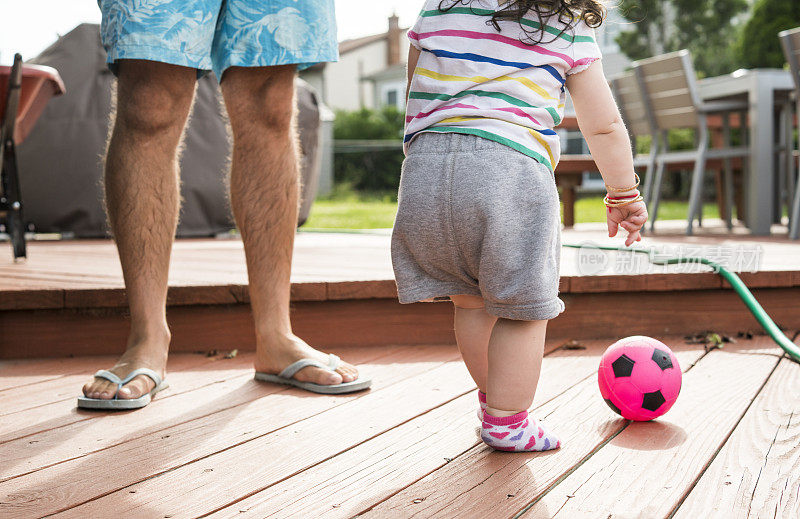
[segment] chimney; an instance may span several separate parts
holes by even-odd
[[[400,48],[400,43],[403,36],[399,26],[399,17],[394,13],[388,20],[389,27],[387,35],[387,67],[401,63]]]

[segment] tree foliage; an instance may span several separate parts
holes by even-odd
[[[636,60],[682,49],[690,50],[694,59],[695,67],[701,76],[712,76],[729,72],[739,67],[734,50],[737,38],[736,21],[748,8],[747,0],[620,0],[619,11],[623,18],[632,23],[632,30],[621,33],[616,40],[621,49],[629,58]]]
[[[395,107],[388,106],[378,110],[364,108],[353,111],[337,110],[334,125],[334,138],[350,140],[401,139],[403,135],[404,123],[404,113]]]
[[[785,60],[778,37],[780,31],[800,26],[800,0],[759,0],[755,5],[751,17],[745,25],[737,46],[737,55],[743,67],[748,68],[783,68]]]
[[[355,153],[336,154],[334,158],[334,180],[339,184],[360,191],[375,191],[396,193],[399,184],[400,172],[404,156],[401,150],[386,150]],[[353,111],[337,111],[334,126],[334,139],[343,140],[389,140],[400,141],[403,137],[404,121],[405,113],[394,107],[386,107],[379,110],[365,108]]]

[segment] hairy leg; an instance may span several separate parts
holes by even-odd
[[[131,329],[125,353],[111,372],[123,377],[136,368],[147,367],[164,375],[170,338],[165,311],[168,272],[171,248],[176,228],[179,208],[178,157],[177,151],[192,104],[196,77],[194,69],[141,60],[121,60],[120,64],[113,129],[110,136],[105,164],[105,188],[108,217],[118,250],[130,307]],[[116,385],[104,380],[96,379],[84,387],[84,395],[93,398],[113,398]],[[153,381],[140,375],[120,391],[120,398],[136,398],[152,389]]]
[[[487,411],[497,417],[510,416],[528,409],[532,404],[540,374],[543,355],[547,321],[519,321],[500,318],[495,324],[489,341],[488,354]]]
[[[244,243],[249,278],[250,298],[255,322],[257,342],[256,370],[268,373],[277,373],[290,364],[302,358],[315,358],[325,362],[328,356],[312,348],[293,334],[289,317],[291,260],[298,215],[299,174],[294,116],[294,90],[295,66],[228,68],[220,82],[233,133],[233,150],[230,183],[233,212]],[[335,384],[355,380],[359,374],[353,365],[343,363],[336,374],[313,367],[306,367],[295,375],[296,380],[327,384]]]
[[[488,372],[488,347],[491,334],[497,318],[487,313],[484,307],[484,302],[481,297],[468,295],[450,295],[455,307],[455,315],[454,319],[456,340],[463,360],[467,368],[480,391],[486,393]]]

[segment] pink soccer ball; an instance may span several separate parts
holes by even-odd
[[[681,388],[682,374],[676,357],[669,347],[657,340],[646,336],[633,336],[619,340],[608,348],[602,357],[598,373],[598,381],[601,395],[611,409],[626,419],[638,421],[649,421],[661,416],[671,408],[677,399]]]

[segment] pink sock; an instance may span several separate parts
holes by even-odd
[[[479,401],[478,418],[481,422],[483,419],[483,413],[487,406],[486,394],[479,390],[478,395]]]
[[[516,452],[543,451],[560,448],[561,442],[544,424],[529,416],[528,412],[524,411],[508,417],[495,417],[484,411],[481,434],[481,439],[488,445],[496,450]]]

